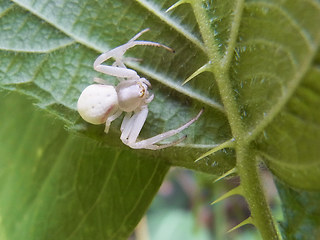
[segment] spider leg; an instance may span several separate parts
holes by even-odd
[[[124,68],[127,69],[127,68],[123,62],[119,60],[117,60],[111,65],[114,67]]]
[[[162,44],[154,42],[148,41],[136,41],[142,34],[150,30],[149,28],[148,28],[141,31],[128,41],[128,43],[121,46],[127,45],[127,49],[126,50],[137,45],[147,45],[151,46],[162,47],[168,50],[169,51],[174,52],[174,50]]]
[[[138,33],[132,38],[127,42],[132,42],[136,40],[138,38],[144,33],[150,30],[151,29],[147,28],[143,30]]]
[[[128,49],[133,47],[137,45],[149,46],[160,47],[161,47],[169,51],[174,53],[175,51],[171,48],[167,46],[156,42],[146,41],[139,41],[141,40],[137,41],[126,43],[128,44],[130,43],[130,47],[129,45]]]
[[[127,69],[127,68],[123,62],[119,61],[115,61],[112,65],[112,67],[115,67]],[[126,78],[117,77],[117,79],[121,82],[126,80]]]
[[[135,120],[137,116],[135,113],[129,120],[128,118],[128,122],[126,124],[125,128],[124,128],[120,137],[121,141],[125,144],[127,145],[129,135],[132,130],[134,123]]]
[[[158,146],[153,144],[155,144],[165,139],[175,135],[188,127],[193,123],[199,118],[203,111],[203,109],[202,109],[195,118],[192,119],[188,122],[176,129],[171,130],[166,132],[144,140],[136,142],[134,141],[128,141],[126,144],[132,148],[137,149],[142,149],[142,148],[155,150],[158,149],[165,148],[179,143],[184,140],[185,137],[182,138],[176,141],[164,145],[164,146],[160,145]]]
[[[136,41],[137,38],[141,36],[145,32],[150,29],[145,29],[137,34],[131,39],[126,43],[122,45],[104,53],[97,57],[93,65],[94,69],[99,72],[120,78],[124,78],[135,79],[140,79],[136,71],[129,69],[127,69],[123,62],[123,56],[127,50],[137,45],[153,46],[157,47],[161,47],[174,53],[174,50],[162,44],[154,42],[148,41]],[[110,66],[101,64],[111,58],[114,58],[116,62],[116,66]]]
[[[151,84],[148,80],[144,78],[140,78],[140,80],[141,82],[146,84],[149,88],[152,88]]]
[[[105,128],[104,132],[107,133],[108,133],[111,122],[115,120],[117,118],[122,114],[122,111],[120,110],[119,109],[116,113],[108,117],[105,124]]]
[[[93,81],[99,84],[106,85],[110,85],[106,80],[96,77],[95,76]]]
[[[140,110],[140,111],[135,112],[133,116],[129,119],[120,137],[123,143],[131,147],[132,146],[130,145],[135,143],[140,132],[146,120],[148,113],[148,108],[146,107],[142,107]]]
[[[164,48],[169,51],[174,52],[174,50],[162,44],[154,42],[148,41],[135,41],[140,35],[147,31],[145,30],[144,30],[139,33],[133,38],[126,43],[113,49],[109,51],[105,52],[98,56],[94,63],[94,69],[100,65],[104,62],[111,58],[113,58],[117,61],[122,61],[123,56],[127,50],[137,45],[151,46],[160,47]]]
[[[125,52],[128,48],[128,43],[127,43],[107,52],[101,54],[95,61],[93,65],[95,70],[102,73],[120,78],[140,79],[136,71],[129,69],[127,69],[125,65],[122,61],[122,58]],[[115,62],[112,66],[104,65],[101,64],[111,58],[115,58]]]
[[[133,62],[138,62],[139,63],[143,61],[143,59],[131,57],[126,57],[122,58],[122,60],[124,63]]]
[[[114,76],[119,78],[138,79],[140,78],[137,73],[136,71],[129,69],[121,67],[110,66],[104,65],[97,65],[94,69],[99,72],[109,75]]]
[[[160,47],[164,48],[169,51],[174,52],[174,50],[162,44],[154,42],[148,41],[129,41],[129,42],[109,51],[101,54],[95,61],[93,67],[94,65],[94,69],[98,71],[109,75],[122,77],[122,75],[114,75],[119,73],[114,69],[112,69],[113,67],[111,66],[103,65],[101,64],[111,58],[114,58],[118,64],[121,63],[123,64],[122,60],[124,55],[127,50],[137,45],[151,46]],[[133,70],[126,69],[129,70],[126,74],[128,75],[123,77],[132,77],[132,72],[137,73]],[[118,74],[122,74],[121,72]]]
[[[151,145],[144,147],[144,149],[155,150],[163,149],[168,147],[176,145],[180,143],[186,139],[187,137],[187,135],[184,136],[180,138],[179,139],[167,144],[155,145]]]
[[[123,132],[123,130],[124,130],[132,115],[132,112],[127,112],[129,113],[126,113],[125,117],[123,119],[120,129],[121,132]]]
[[[109,51],[105,52],[98,56],[96,60],[95,60],[93,65],[94,67],[94,69],[98,66],[102,64],[104,62],[111,58],[113,58],[117,60],[120,60],[125,52],[125,50],[123,53],[123,46],[127,44],[125,44],[120,46],[119,46]]]
[[[154,98],[154,94],[153,93],[150,97],[145,100],[146,105],[147,104],[151,102]]]

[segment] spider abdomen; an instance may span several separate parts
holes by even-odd
[[[116,111],[118,107],[118,100],[117,93],[114,87],[109,85],[93,84],[84,89],[79,98],[77,105],[78,111],[82,118],[86,121],[93,124],[101,124],[105,123],[106,119]]]

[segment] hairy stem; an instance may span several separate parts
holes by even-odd
[[[225,65],[222,66],[222,56],[219,51],[218,44],[215,39],[210,26],[208,23],[210,22],[204,9],[202,5],[202,1],[196,0],[192,2],[193,9],[199,25],[200,31],[202,35],[206,47],[207,47],[209,59],[213,62],[211,71],[213,72],[216,78],[225,109],[227,113],[233,134],[236,140],[239,136],[243,136],[243,132],[239,132],[243,129],[242,124],[240,117],[238,113],[238,107],[235,100],[234,95],[229,78],[228,70],[229,66]]]
[[[266,200],[262,187],[259,175],[259,171],[256,160],[249,145],[240,144],[236,147],[237,157],[237,168],[239,176],[240,176],[243,193],[250,208],[251,212],[251,216],[255,225],[259,230],[263,239],[268,240],[276,240],[280,239],[280,238],[275,227],[273,218],[269,207]]]
[[[237,163],[238,174],[239,174],[244,195],[249,205],[254,223],[265,240],[276,240],[280,238],[276,230],[272,216],[264,194],[259,176],[257,164],[254,154],[246,137],[247,133],[239,112],[239,107],[236,101],[232,85],[229,74],[230,65],[232,54],[228,53],[227,60],[223,59],[222,54],[220,54],[217,42],[209,24],[209,20],[201,0],[193,0],[191,2],[208,54],[209,60],[214,63],[211,70],[214,74],[220,91],[221,98],[225,108],[229,123],[236,143]],[[240,21],[244,2],[242,0],[238,0],[236,6],[235,18],[234,21]],[[235,40],[240,23],[236,24],[233,24],[233,33],[230,40],[235,44]]]

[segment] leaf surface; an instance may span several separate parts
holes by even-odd
[[[178,147],[156,153],[146,151],[142,154],[157,155],[174,165],[190,167],[194,169],[220,174],[234,166],[234,156],[232,150],[223,152],[195,165],[193,161],[203,152],[210,148],[226,141],[231,137],[224,110],[220,103],[218,91],[208,75],[203,77],[203,83],[195,87],[182,87],[181,82],[196,69],[197,65],[190,69],[189,65],[205,59],[205,55],[197,37],[190,34],[193,39],[193,43],[177,32],[171,30],[167,18],[163,21],[147,9],[145,4],[132,1],[112,1],[101,3],[90,1],[76,3],[67,1],[44,1],[38,2],[18,0],[5,11],[1,19],[4,29],[8,22],[20,27],[10,29],[3,36],[4,40],[1,44],[3,63],[0,70],[1,86],[6,89],[18,91],[32,96],[38,100],[37,105],[63,119],[68,127],[96,139],[109,146],[118,146],[128,148],[114,138],[119,138],[121,117],[114,122],[110,134],[104,135],[102,125],[99,129],[83,122],[76,111],[76,102],[82,90],[92,82],[94,77],[99,76],[92,68],[92,63],[101,52],[109,50],[124,43],[141,30],[150,27],[151,31],[140,38],[160,42],[175,49],[175,54],[157,48],[139,47],[129,52],[127,56],[143,59],[142,63],[129,62],[128,66],[133,67],[152,82],[155,98],[149,106],[150,113],[141,135],[141,139],[178,127],[193,117],[204,107],[205,112],[198,122],[179,135],[188,134],[188,139]],[[190,8],[184,15],[187,22],[196,25]],[[100,75],[112,84],[116,84],[117,80],[113,77]],[[213,131],[201,131],[204,127]],[[152,29],[164,29],[160,32],[152,30]],[[176,154],[172,159],[172,152]]]
[[[319,192],[311,192],[300,190],[293,189],[282,183],[278,182],[276,185],[281,199],[283,203],[284,219],[281,223],[281,229],[285,238],[283,239],[294,240],[318,240],[320,236],[320,208],[319,206],[320,196]]]
[[[319,151],[320,121],[320,113],[318,109],[320,105],[320,68],[314,67],[308,73],[305,77],[295,93],[282,111],[265,130],[259,140],[260,154],[266,160],[268,165],[275,174],[281,179],[290,185],[299,188],[319,191],[320,188],[319,183],[320,170]]]
[[[22,93],[36,100],[36,105],[49,113],[51,117],[61,119],[62,123],[53,122],[31,107],[31,102],[15,97],[4,96],[1,108],[4,112],[10,112],[1,127],[1,142],[6,141],[0,152],[3,168],[0,205],[2,210],[1,215],[6,221],[1,227],[5,239],[49,239],[54,235],[58,239],[126,239],[138,222],[159,187],[168,168],[165,162],[185,166],[204,171],[223,172],[234,165],[234,157],[232,152],[222,152],[200,164],[194,164],[193,161],[198,155],[194,148],[204,151],[215,144],[225,140],[230,132],[220,105],[203,94],[191,89],[184,90],[177,81],[177,74],[166,78],[177,69],[170,65],[166,58],[176,61],[178,66],[184,57],[191,53],[189,62],[195,57],[194,48],[187,51],[183,56],[171,55],[160,49],[141,48],[131,52],[131,56],[143,58],[147,67],[139,69],[144,75],[154,77],[151,80],[156,98],[150,106],[150,114],[141,137],[149,137],[178,126],[190,119],[204,106],[209,106],[204,114],[214,116],[218,121],[212,124],[206,118],[202,118],[198,126],[193,126],[186,132],[190,136],[185,144],[173,150],[155,152],[130,150],[119,141],[120,119],[114,123],[109,134],[104,134],[102,126],[91,126],[80,119],[76,109],[76,102],[81,92],[97,74],[92,68],[93,61],[102,52],[124,43],[140,30],[147,27],[158,26],[158,19],[146,19],[141,22],[130,21],[147,11],[138,4],[133,4],[138,10],[128,14],[123,9],[129,10],[133,3],[126,1],[111,1],[102,7],[93,2],[73,4],[69,2],[35,2],[33,7],[28,0],[14,3],[2,0],[0,18],[1,37],[0,46],[1,51],[0,84],[3,89]],[[161,41],[171,46],[172,37],[167,33],[159,37],[156,32],[151,31],[143,37],[147,40]],[[204,125],[213,128],[219,134],[203,136],[198,132]],[[191,70],[185,65],[179,73],[181,82]],[[185,45],[175,48],[177,52],[184,52]],[[104,76],[111,83],[117,83],[112,77]],[[74,133],[84,135],[90,138],[74,137]],[[108,10],[110,15],[115,14],[113,18],[104,18]],[[85,20],[95,16],[99,17],[96,21]],[[167,110],[163,111],[163,104],[167,105]],[[207,93],[218,90],[206,89]],[[68,133],[62,128],[68,128]],[[24,138],[20,139],[22,131]]]
[[[192,9],[186,3],[168,14],[164,12],[174,1],[147,0],[91,1],[46,0],[42,1],[20,0],[9,1],[1,0],[0,9],[0,58],[0,87],[7,90],[21,92],[35,99],[38,106],[48,112],[51,117],[58,117],[69,131],[64,137],[72,139],[73,132],[89,138],[78,144],[89,145],[98,140],[97,155],[109,154],[117,174],[122,174],[123,167],[134,169],[139,163],[134,159],[156,158],[161,164],[165,163],[220,175],[235,166],[235,151],[225,149],[209,156],[204,160],[194,163],[194,159],[210,149],[233,138],[221,97],[214,75],[206,71],[182,88],[181,83],[194,72],[209,61],[208,50],[204,47]],[[315,180],[320,178],[318,145],[320,139],[318,110],[319,100],[318,74],[320,30],[315,23],[320,22],[320,0],[261,0],[235,1],[217,0],[203,2],[211,32],[206,33],[214,39],[211,43],[217,47],[216,58],[212,59],[213,66],[224,65],[232,85],[232,93],[228,98],[235,99],[248,140],[254,140],[256,153],[263,158],[273,172],[283,181],[293,186],[305,189],[319,190],[320,185]],[[179,126],[196,115],[201,108],[205,107],[205,112],[198,121],[180,135],[188,134],[188,139],[179,146],[156,152],[140,150],[131,151],[119,141],[121,119],[115,120],[108,135],[103,133],[103,126],[92,126],[81,119],[76,111],[76,102],[82,90],[97,76],[103,77],[111,84],[118,83],[113,77],[99,75],[92,68],[92,63],[99,54],[125,43],[138,32],[146,28],[152,29],[140,39],[160,42],[175,49],[175,54],[156,48],[138,47],[129,51],[127,56],[143,59],[142,63],[128,62],[128,67],[132,68],[151,81],[155,98],[149,106],[149,115],[141,135],[142,139]],[[97,224],[93,227],[84,219],[82,231],[75,231],[72,236],[85,239],[86,231],[96,232]],[[133,225],[124,223],[123,237],[132,227],[139,217],[135,216],[129,220]],[[144,179],[153,180],[146,168],[132,172],[138,174],[147,174]],[[41,236],[45,239],[50,229],[55,229],[57,223],[51,222]],[[73,145],[66,140],[56,143],[62,148],[70,149]],[[120,220],[105,230],[117,233]],[[43,214],[40,209],[50,208],[52,203],[48,201],[39,206],[39,214]],[[53,189],[44,188],[44,197],[51,196]],[[90,171],[84,171],[83,180],[92,177]],[[34,149],[36,145],[28,141],[25,149]],[[77,151],[77,161],[87,155]],[[33,215],[32,220],[40,222],[41,215]],[[116,161],[119,157],[124,152],[126,161]],[[59,167],[68,169],[68,163],[61,162]],[[101,170],[108,167],[98,160],[95,164],[101,164]],[[125,185],[128,181],[124,177],[119,184]],[[108,200],[123,199],[124,194]],[[70,154],[67,150],[61,158],[67,158]],[[59,181],[58,175],[54,175],[51,181]],[[70,202],[77,201],[78,196],[73,195]],[[48,152],[46,158],[52,158],[52,152]],[[165,171],[158,169],[160,178]],[[119,209],[122,205],[118,202],[114,208]],[[141,201],[149,202],[151,195]],[[10,223],[8,232],[14,234]],[[69,174],[60,179],[69,179]],[[159,186],[158,182],[153,185],[155,189]],[[20,226],[29,226],[27,221]],[[10,203],[9,197],[3,205]],[[62,216],[55,216],[54,222]],[[23,167],[24,162],[17,156]],[[94,218],[99,218],[98,214],[94,214]]]
[[[32,106],[30,101],[16,94],[1,94],[1,110],[7,113],[2,119],[2,127],[0,131],[1,146],[0,151],[0,163],[1,167],[0,178],[0,196],[1,231],[4,236],[2,239],[52,239],[52,235],[56,239],[127,239],[146,210],[163,180],[169,167],[163,162],[153,160],[147,157],[136,156],[130,151],[101,147],[99,143],[77,136],[73,136],[66,132],[61,121],[50,119]]]
[[[227,1],[206,1],[203,5],[206,9],[212,33],[203,33],[208,49],[216,77],[220,78],[221,86],[225,86],[230,79],[233,96],[224,96],[225,102],[229,102],[228,98],[235,98],[237,109],[231,109],[226,113],[233,118],[240,114],[241,123],[233,127],[235,132],[243,126],[245,130],[243,134],[247,141],[255,141],[257,150],[259,155],[264,159],[274,174],[290,185],[304,189],[320,190],[320,186],[317,181],[320,176],[319,148],[320,136],[319,128],[320,120],[318,108],[320,102],[319,85],[319,67],[316,66],[318,59],[317,51],[320,39],[320,32],[315,23],[320,21],[320,1],[277,1],[271,0]],[[228,69],[229,79],[218,69]],[[233,44],[235,48],[234,58],[229,57]]]

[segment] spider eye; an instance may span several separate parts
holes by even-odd
[[[141,98],[145,95],[146,90],[142,83],[140,82],[138,82],[138,84],[140,88],[139,94]]]
[[[145,89],[143,88],[140,92],[140,97],[143,97],[145,94]]]

